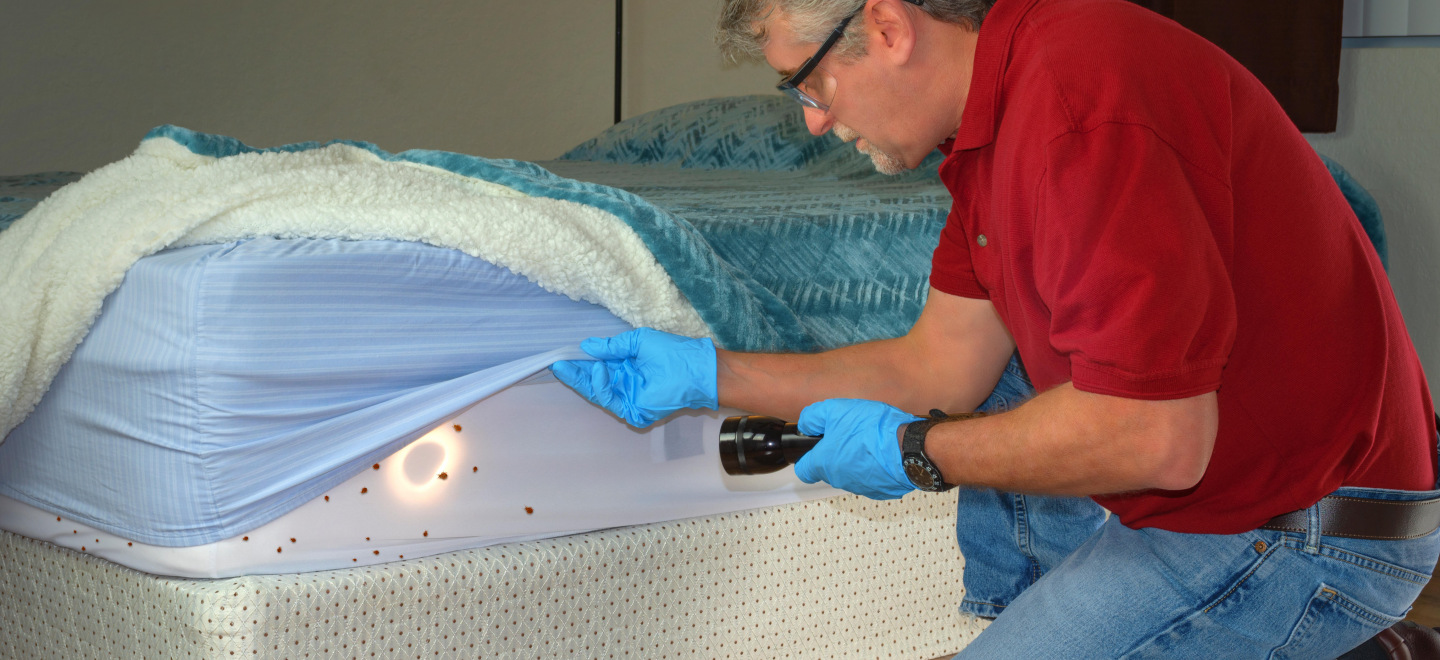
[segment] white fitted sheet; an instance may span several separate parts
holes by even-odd
[[[222,541],[190,547],[162,547],[135,542],[0,496],[0,529],[101,557],[149,573],[185,577],[219,577],[302,572],[368,565],[490,545],[783,504],[840,494],[824,484],[801,484],[789,469],[768,475],[736,477],[725,475],[719,463],[717,437],[720,421],[737,411],[682,413],[648,430],[633,429],[547,376],[548,370],[484,400],[369,469],[265,525]]]

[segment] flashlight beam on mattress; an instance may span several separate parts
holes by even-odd
[[[388,471],[387,481],[392,491],[408,500],[434,498],[433,488],[447,479],[443,476],[453,472],[460,453],[458,442],[459,437],[452,424],[448,422],[437,427],[395,453],[391,460],[394,467]]]

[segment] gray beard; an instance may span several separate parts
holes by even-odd
[[[898,175],[911,169],[898,157],[877,148],[871,143],[867,142],[863,149],[856,147],[860,152],[868,156],[878,172],[888,175]],[[857,131],[837,122],[832,128],[833,133],[844,142],[849,143],[862,137]]]

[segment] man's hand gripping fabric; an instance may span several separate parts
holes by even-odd
[[[824,435],[823,439],[796,463],[794,469],[798,478],[807,483],[823,480],[836,487],[877,500],[896,499],[916,488],[903,470],[898,431],[900,425],[922,419],[883,403],[865,400],[834,399],[814,403],[803,410],[797,423],[799,431],[807,435]]]
[[[643,428],[682,408],[718,408],[716,352],[712,341],[706,338],[694,339],[642,327],[610,338],[591,338],[581,342],[581,349],[597,360],[560,361],[552,365],[552,371],[558,380],[635,426]]]

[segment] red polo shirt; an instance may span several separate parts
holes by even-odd
[[[1155,401],[1218,392],[1219,431],[1209,469],[1194,489],[1095,497],[1127,525],[1196,533],[1236,533],[1255,528],[1277,514],[1304,508],[1341,485],[1427,491],[1435,482],[1435,424],[1428,388],[1381,264],[1325,166],[1263,86],[1224,52],[1166,18],[1121,0],[999,0],[983,24],[962,124],[940,172],[955,201],[934,257],[931,284],[945,293],[991,300],[1012,334],[1035,386],[1042,391],[1068,381],[1082,391]]]

